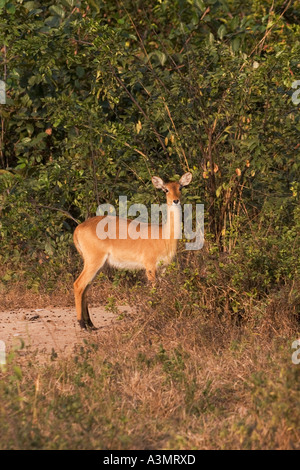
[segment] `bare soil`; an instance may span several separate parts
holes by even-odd
[[[101,334],[101,330],[108,327],[113,328],[113,326],[121,315],[132,311],[131,307],[123,306],[118,307],[117,312],[107,311],[104,306],[92,307],[89,308],[91,317],[94,324],[98,329],[92,332],[88,332],[81,329],[77,321],[75,309],[71,307],[65,307],[50,306],[43,308],[9,308],[0,312],[0,340],[4,341],[7,354],[10,350],[18,350],[20,354],[28,352],[36,353],[39,356],[49,356],[54,353],[58,356],[64,356],[70,354],[74,349],[75,345],[82,344],[84,340]]]

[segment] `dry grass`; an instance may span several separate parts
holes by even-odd
[[[129,302],[139,307],[136,316],[123,318],[115,327],[91,336],[85,347],[77,349],[72,357],[65,360],[54,359],[40,367],[35,358],[11,356],[0,385],[1,405],[0,419],[1,429],[0,448],[31,449],[299,449],[300,436],[299,393],[300,365],[294,365],[291,360],[291,344],[299,335],[299,302],[296,285],[282,285],[280,289],[256,299],[242,292],[233,298],[225,295],[227,278],[220,275],[211,282],[199,274],[198,263],[190,264],[188,274],[184,260],[180,270],[173,268],[153,291],[142,283],[142,277],[122,277],[112,284],[110,279],[102,279],[91,290],[91,301],[106,301],[113,308],[114,303]],[[238,301],[240,306],[237,312],[233,311]],[[227,293],[232,288],[227,284]]]

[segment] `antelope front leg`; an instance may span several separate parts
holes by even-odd
[[[146,273],[148,281],[154,286],[156,281],[156,270],[155,266],[151,266],[146,268]]]
[[[82,297],[82,322],[80,322],[81,327],[92,330],[97,330],[97,329],[92,322],[91,318],[90,317],[89,310],[88,308],[86,295],[89,287],[88,285]]]
[[[87,305],[87,300],[86,298],[89,284],[95,275],[96,271],[97,270],[85,267],[80,275],[74,283],[75,302],[77,314],[77,319],[81,328],[87,329],[93,329],[95,328],[90,318],[90,317]]]

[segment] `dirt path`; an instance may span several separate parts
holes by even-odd
[[[80,329],[76,319],[76,315],[74,308],[66,307],[51,307],[34,309],[22,308],[0,311],[0,341],[4,341],[6,353],[13,349],[17,349],[21,352],[36,352],[48,356],[54,351],[59,356],[65,355],[72,352],[76,344],[80,344],[83,340],[88,338],[90,334]],[[117,319],[119,315],[131,311],[131,307],[118,307],[118,313],[113,313],[105,310],[103,306],[89,308],[94,323],[99,329],[111,326]]]

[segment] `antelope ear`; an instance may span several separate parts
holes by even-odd
[[[152,178],[152,182],[154,186],[158,189],[164,189],[165,185],[163,181],[160,177],[154,176]]]
[[[189,185],[192,179],[192,174],[189,172],[185,173],[180,179],[179,182],[182,187]]]

